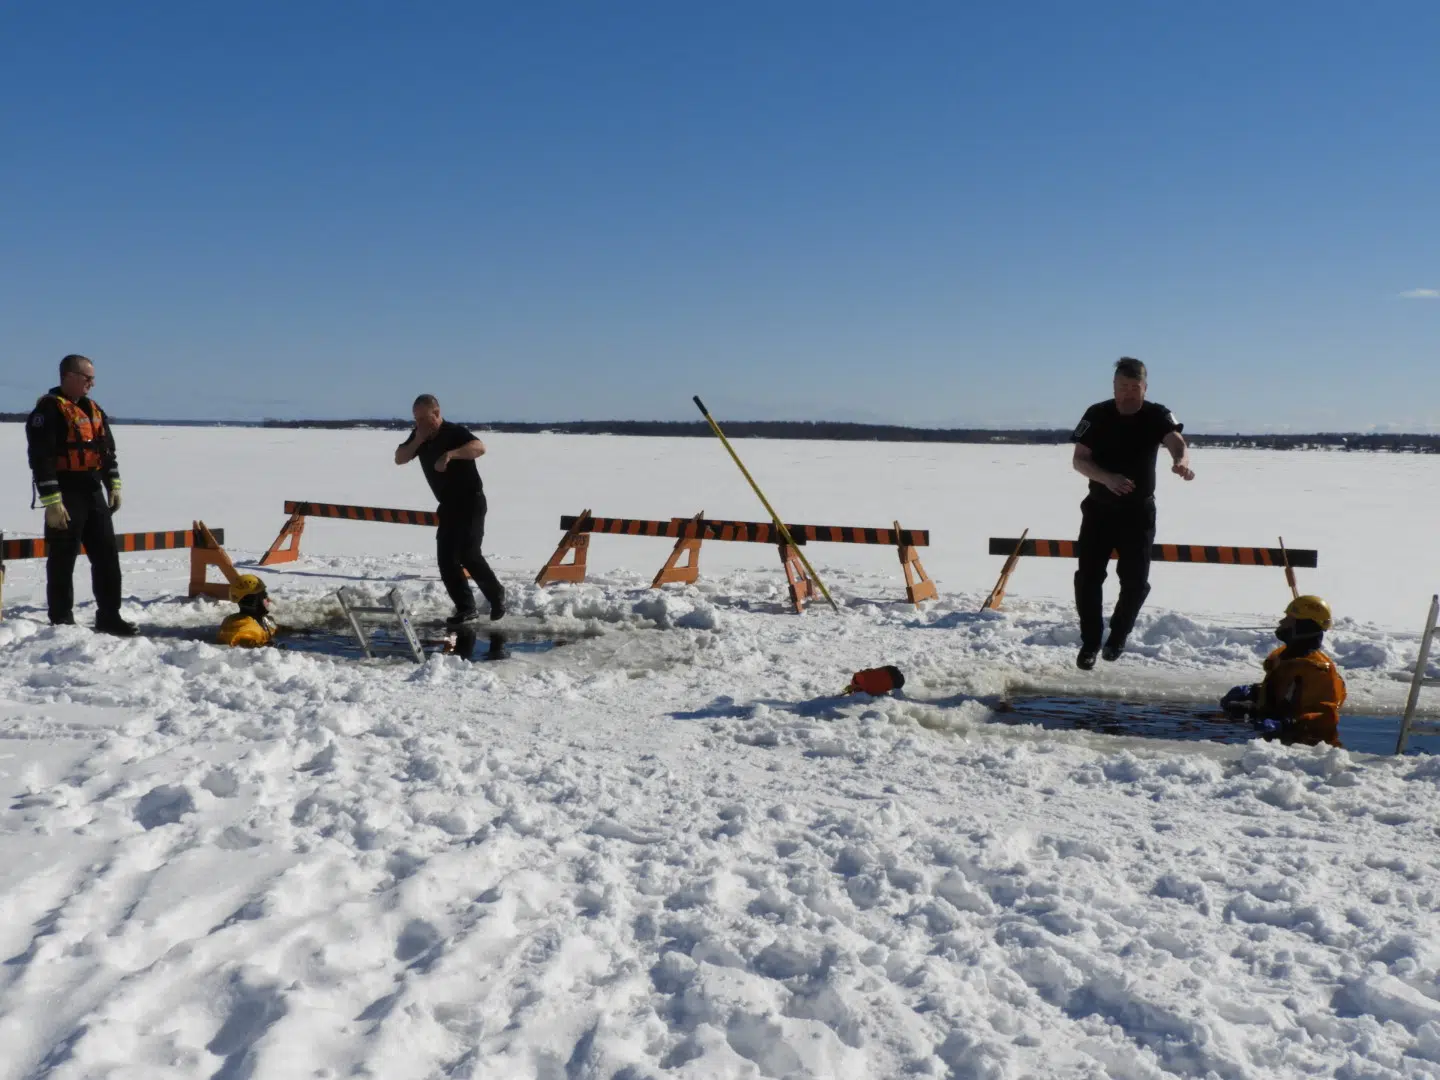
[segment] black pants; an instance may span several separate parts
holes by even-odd
[[[73,573],[80,546],[84,545],[90,563],[92,588],[99,620],[118,617],[121,599],[121,573],[108,496],[102,484],[96,479],[93,484],[61,488],[62,501],[70,517],[70,528],[58,531],[46,528],[45,535],[47,554],[47,602],[50,622],[69,621],[73,618]]]
[[[1081,625],[1082,647],[1096,649],[1100,647],[1103,630],[1103,584],[1107,576],[1107,565],[1113,550],[1117,555],[1117,573],[1120,583],[1120,594],[1110,622],[1110,638],[1121,643],[1128,637],[1150,589],[1148,578],[1155,534],[1156,512],[1153,497],[1135,506],[1113,506],[1100,503],[1092,495],[1081,502],[1082,522],[1077,547],[1079,565],[1074,578],[1076,603]]]
[[[452,507],[442,503],[438,508],[439,522],[436,535],[439,571],[445,587],[457,609],[464,611],[474,610],[475,604],[465,575],[467,571],[493,609],[503,604],[504,590],[482,554],[487,504],[483,497],[477,503]]]

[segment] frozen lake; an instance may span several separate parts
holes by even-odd
[[[1440,577],[1440,511],[1427,494],[1440,489],[1440,456],[1234,450],[1195,451],[1196,482],[1185,484],[1162,469],[1158,493],[1160,542],[1273,546],[1282,534],[1290,547],[1319,549],[1320,569],[1299,572],[1301,587],[1329,598],[1338,616],[1401,631],[1418,627]],[[1070,448],[743,440],[736,446],[777,509],[793,523],[927,528],[933,543],[921,556],[944,594],[986,594],[1004,561],[986,554],[989,536],[1075,537],[1086,482],[1069,467]],[[401,436],[391,432],[137,427],[119,431],[126,504],[119,522],[124,529],[176,528],[197,517],[226,528],[230,546],[250,553],[265,549],[283,521],[286,498],[430,510],[433,505],[417,466],[396,469],[390,457]],[[765,514],[731,461],[713,440],[494,434],[481,465],[491,506],[486,545],[500,568],[533,575],[559,541],[558,518],[590,508],[596,515],[667,519],[705,511],[710,517],[758,520]],[[1289,598],[1282,574],[1262,569],[1155,564],[1151,603],[1178,612],[1272,619]],[[430,550],[430,533],[401,527],[362,526],[315,519],[307,526],[305,549],[316,554],[377,556]],[[599,537],[590,546],[596,571],[626,569],[653,575],[669,550],[663,540]],[[1018,598],[1068,599],[1073,562],[1035,559],[1022,564],[1010,593]],[[817,544],[809,553],[819,570],[889,571],[890,552]],[[0,482],[18,494],[28,488],[22,426],[0,424]],[[769,568],[774,554],[760,546],[709,544],[703,555],[706,569]],[[35,534],[41,525],[17,495],[0,512],[5,535]]]

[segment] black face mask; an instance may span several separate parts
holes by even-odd
[[[1275,632],[1275,636],[1287,647],[1292,648],[1298,646],[1316,648],[1323,637],[1323,631],[1314,623],[1307,620],[1293,620],[1288,618],[1281,621]]]
[[[269,596],[265,592],[244,597],[238,604],[240,612],[257,620],[263,620],[266,616],[266,601]]]

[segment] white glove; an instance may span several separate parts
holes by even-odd
[[[109,507],[113,514],[120,509],[122,501],[121,492],[117,487],[110,490],[109,503]]]
[[[56,531],[65,531],[70,527],[71,521],[63,502],[58,501],[45,507],[44,512],[45,523],[47,528]]]

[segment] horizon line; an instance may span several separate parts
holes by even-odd
[[[111,423],[151,426],[263,427],[269,425],[322,428],[374,426],[403,427],[412,423],[409,418],[396,417],[297,418],[265,417],[260,419],[208,418],[185,419],[144,417],[111,417]],[[1061,435],[1068,434],[1074,428],[1018,425],[1000,427],[956,426],[928,426],[867,421],[831,420],[732,420],[725,421],[729,427],[763,427],[824,426],[852,429],[863,428],[898,432]],[[1440,431],[1397,431],[1366,429],[1294,431],[1290,430],[1248,431],[1213,429],[1187,432],[1190,436],[1236,438],[1340,438],[1353,437],[1418,438],[1431,439],[1440,438]],[[481,428],[524,427],[542,430],[578,426],[664,425],[668,427],[693,429],[707,435],[710,429],[703,421],[678,420],[607,419],[603,420],[471,420],[459,421],[463,426]],[[24,424],[26,413],[0,413],[0,422]],[[567,432],[571,434],[613,434],[605,432]],[[636,437],[649,437],[640,432]]]

